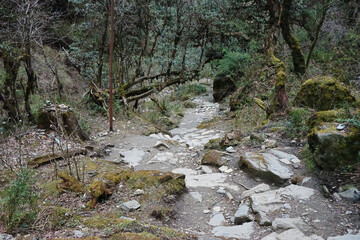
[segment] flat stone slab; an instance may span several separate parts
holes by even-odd
[[[216,227],[212,230],[213,235],[216,237],[222,237],[236,239],[252,239],[252,234],[254,233],[255,229],[255,223],[253,222],[249,222],[241,225],[225,227],[226,226]]]
[[[291,184],[293,185],[286,186],[288,187],[278,189],[279,193],[282,195],[288,196],[298,200],[308,200],[315,192],[315,190],[313,189],[301,186],[295,185]]]
[[[189,194],[193,197],[195,201],[201,203],[202,201],[202,197],[201,193],[197,192],[190,192]]]
[[[293,175],[293,171],[290,167],[285,164],[276,156],[269,153],[263,153],[247,152],[240,158],[239,165],[244,166],[252,173],[261,178],[271,181],[275,183],[281,184],[289,180]]]
[[[239,187],[235,185],[232,185],[228,183],[226,183],[227,178],[227,174],[221,173],[214,173],[212,174],[192,175],[186,175],[185,179],[186,185],[189,188],[204,187],[210,187],[208,188],[215,187],[222,187],[236,191],[238,191]]]
[[[252,209],[256,213],[260,212],[267,213],[275,211],[281,208],[285,204],[290,196],[293,200],[300,201],[305,201],[309,199],[315,192],[315,190],[310,188],[305,187],[296,185],[289,185],[289,186],[275,190],[265,191],[267,192],[255,193],[250,196],[250,200]]]
[[[269,149],[268,152],[273,155],[279,158],[281,162],[282,159],[287,161],[295,167],[299,167],[299,166],[301,162],[295,155],[290,154],[280,151],[276,149]],[[284,162],[283,160],[282,162]]]
[[[225,224],[226,222],[226,221],[222,213],[217,213],[215,214],[211,217],[209,224],[208,222],[208,224],[212,226],[221,226]]]
[[[356,235],[352,234],[343,235],[341,236],[330,237],[326,240],[359,240],[360,238],[360,233]]]
[[[272,228],[275,230],[282,229],[286,230],[291,229],[298,229],[302,231],[305,231],[309,229],[309,226],[299,217],[297,218],[276,218],[272,223]]]
[[[241,200],[246,198],[255,193],[259,193],[267,191],[271,190],[270,189],[269,185],[263,183],[261,184],[260,184],[248,190],[242,192],[241,196],[240,197]]]
[[[129,211],[129,212],[134,211],[140,208],[141,205],[135,200],[131,200],[133,201],[129,201],[124,203],[123,204],[122,206],[124,210]]]

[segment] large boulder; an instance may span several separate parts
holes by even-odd
[[[337,123],[328,123],[324,122],[313,128],[311,132],[308,136],[308,141],[310,149],[314,154],[314,159],[317,165],[322,168],[328,170],[333,170],[348,166],[360,162],[360,129],[355,127],[350,124],[341,125]]]
[[[227,76],[219,75],[214,79],[213,86],[213,96],[215,101],[218,102],[222,101],[223,99],[233,93],[237,88],[237,87],[234,81],[230,78]]]
[[[239,159],[239,167],[246,167],[247,170],[258,177],[268,180],[277,184],[282,184],[289,180],[293,175],[293,169],[288,165],[292,165],[290,161],[288,161],[288,164],[284,163],[282,159],[275,155],[271,153],[267,152],[261,153],[251,152],[247,152]]]
[[[351,94],[348,88],[342,83],[331,77],[324,76],[313,79],[308,79],[301,87],[296,96],[295,101],[295,106],[308,107],[315,109],[319,111],[323,111],[333,109],[347,103],[352,103],[356,101],[355,97]]]

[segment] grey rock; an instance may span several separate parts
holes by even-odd
[[[261,184],[260,184],[250,189],[243,192],[242,193],[240,197],[241,200],[246,198],[255,193],[265,192],[266,191],[270,190],[270,189],[269,185],[263,183]]]
[[[212,226],[220,226],[224,225],[226,221],[222,213],[215,213],[210,220],[210,222],[208,224]]]
[[[234,199],[233,195],[229,192],[227,190],[225,193],[225,196],[229,202],[233,201]]]
[[[277,210],[281,208],[285,202],[282,198],[278,191],[279,190],[270,190],[272,191],[261,192],[263,193],[252,194],[250,197],[251,207],[255,213],[263,212],[264,213],[269,213]]]
[[[12,235],[6,234],[4,234],[0,233],[0,240],[15,240],[15,239]]]
[[[192,192],[188,193],[198,202],[201,203],[202,201],[202,195],[198,192]]]
[[[226,150],[228,153],[236,153],[236,150],[231,146],[229,147],[227,147]]]
[[[276,140],[272,140],[266,139],[264,143],[266,148],[276,148],[277,146],[277,142]]]
[[[282,229],[286,230],[291,229],[298,229],[302,231],[305,231],[309,229],[309,226],[299,217],[297,218],[276,218],[272,223],[272,227],[275,231],[279,229]]]
[[[360,192],[357,188],[353,187],[343,192],[340,192],[339,195],[344,198],[354,202],[360,199]]]
[[[164,147],[170,149],[170,147],[165,143],[158,141],[155,145],[154,147],[157,148]]]
[[[74,233],[74,237],[76,238],[80,238],[84,237],[85,234],[81,231],[77,230],[75,230]]]
[[[300,230],[296,229],[290,229],[278,235],[276,239],[279,240],[313,240],[309,237],[308,237],[303,233]]]
[[[273,155],[278,157],[280,160],[285,159],[291,163],[294,167],[298,167],[300,165],[301,161],[294,155],[286,153],[282,151],[280,151],[276,149],[269,149],[268,152]]]
[[[277,238],[278,234],[275,232],[274,232],[270,234],[261,239],[262,240],[277,240]]]
[[[255,226],[254,222],[249,222],[241,225],[225,227],[223,226],[219,227],[215,227],[212,231],[213,235],[216,237],[221,237],[237,239],[252,239],[252,234],[253,234],[255,230]]]
[[[212,169],[208,166],[202,165],[201,167],[202,171],[206,174],[209,174],[213,173]]]
[[[346,234],[346,235],[331,237],[327,238],[327,240],[360,240],[360,234],[355,235],[353,234]]]
[[[250,207],[246,204],[241,204],[236,212],[234,216],[234,222],[236,225],[240,225],[246,222],[249,222],[253,220],[253,218],[250,213]]]
[[[239,163],[240,167],[245,165],[250,172],[259,177],[281,184],[289,180],[293,175],[293,171],[285,164],[281,162],[279,158],[269,153],[262,153],[246,152],[240,159]]]
[[[135,200],[131,200],[133,201],[129,201],[124,203],[123,204],[122,206],[124,210],[128,211],[132,212],[130,211],[134,211],[140,208],[141,205]]]
[[[259,225],[262,226],[269,226],[273,223],[271,221],[266,214],[266,213],[260,211],[260,212],[257,213],[255,218]]]
[[[323,238],[317,235],[314,234],[309,237],[313,240],[325,240]]]
[[[220,187],[217,191],[217,193],[224,195],[226,192],[226,190],[222,187]]]
[[[285,195],[286,196],[291,197],[298,200],[308,200],[315,192],[315,190],[313,189],[301,186],[295,185],[292,184],[284,188],[281,188],[278,190],[281,195]]]
[[[141,189],[137,189],[134,193],[135,196],[143,195],[145,192],[145,191]]]

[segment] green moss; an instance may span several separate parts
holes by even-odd
[[[343,84],[335,79],[331,77],[323,76],[325,77],[319,77],[314,79],[310,79],[305,82],[301,87],[296,96],[295,101],[295,105],[300,106],[306,106],[318,110],[323,111],[333,109],[342,105],[355,102],[355,98],[351,94],[348,88]]]
[[[347,116],[346,112],[344,109],[340,109],[338,110],[333,110],[321,111],[317,112],[312,116],[311,116],[307,122],[308,126],[312,127],[320,125],[323,122],[331,122],[339,118],[346,118]]]
[[[222,157],[222,153],[218,151],[214,150],[210,150],[204,155],[201,161],[201,164],[208,165],[216,166],[219,167],[223,165],[221,158]]]
[[[355,127],[348,126],[345,131],[338,131],[336,128],[338,124],[336,123],[321,123],[320,125],[313,128],[311,132],[308,136],[308,140],[310,149],[314,154],[314,158],[318,166],[324,169],[331,170],[345,168],[349,168],[349,166],[356,164],[360,162],[360,130]]]
[[[207,129],[212,127],[218,124],[219,122],[219,118],[215,117],[217,118],[213,118],[213,119],[201,122],[202,123],[198,126],[196,127],[199,129]]]
[[[58,173],[58,175],[63,181],[58,185],[60,189],[65,190],[69,190],[78,193],[84,192],[84,185],[78,181],[75,177],[68,175],[66,172],[62,171]]]
[[[160,227],[146,224],[141,224],[140,222],[113,217],[107,217],[98,215],[100,216],[83,219],[83,224],[87,227],[94,229],[109,229],[109,228],[115,232],[122,233],[126,232],[135,233],[143,233],[149,237],[151,233],[154,236],[160,237],[162,239],[186,239],[189,237],[185,234],[169,228],[164,227]]]
[[[59,184],[61,184],[62,180],[52,180],[54,181],[49,181],[42,184],[40,186],[43,190],[43,197],[46,198],[52,196],[58,196],[61,192],[59,188],[58,187]]]
[[[216,138],[218,139],[212,139],[207,142],[204,146],[204,149],[209,149],[222,150],[221,145],[220,147],[221,138]]]
[[[106,186],[104,182],[100,180],[95,180],[90,186],[89,188],[92,195],[94,197],[97,199],[101,196],[106,194]]]
[[[150,233],[144,232],[140,233],[121,233],[113,235],[110,239],[111,240],[159,240],[161,239],[157,237]]]

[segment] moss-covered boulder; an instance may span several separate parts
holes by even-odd
[[[223,154],[222,152],[215,150],[210,150],[204,155],[201,161],[201,164],[204,165],[209,165],[218,167],[222,166],[225,162],[222,158]]]
[[[314,154],[314,159],[317,165],[321,168],[327,170],[334,170],[348,167],[360,162],[360,129],[355,127],[350,124],[345,124],[346,128],[340,127],[338,123],[328,123],[324,122],[313,128],[311,132],[308,136],[308,141],[310,149]]]
[[[332,122],[337,120],[338,119],[344,119],[348,117],[346,111],[343,109],[332,109],[334,110],[320,111],[315,113],[308,119],[307,124],[308,126],[312,128],[315,126],[317,126],[324,122]]]
[[[215,101],[218,102],[222,101],[224,98],[232,94],[237,88],[237,87],[234,81],[230,77],[223,75],[217,75],[214,80],[213,85],[213,96]]]
[[[348,88],[344,84],[337,80],[331,77],[324,76],[316,78],[307,80],[301,87],[296,96],[295,101],[295,106],[305,107],[309,107],[321,111],[330,110],[348,103],[354,103],[356,100],[354,96],[352,96]]]

